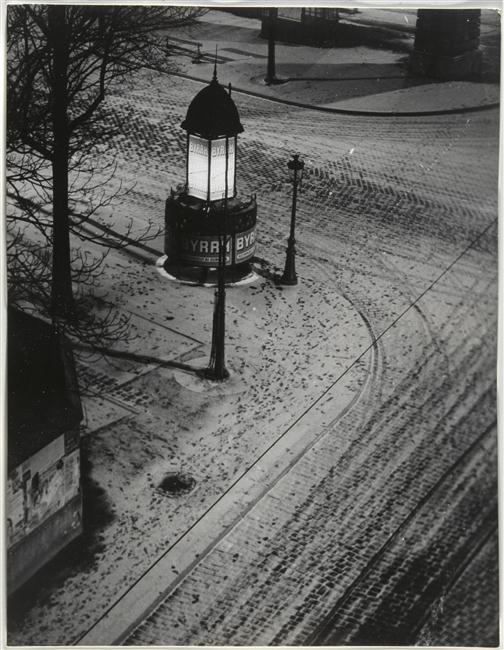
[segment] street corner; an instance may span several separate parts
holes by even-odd
[[[370,641],[390,645],[457,641],[462,617],[472,646],[493,646],[498,631],[495,546],[497,493],[495,362],[497,333],[500,17],[493,11],[469,9],[352,10],[330,7],[121,7],[16,4],[8,7],[7,138],[8,412],[8,629],[10,645],[242,645],[305,646]]]

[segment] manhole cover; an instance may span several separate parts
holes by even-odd
[[[195,486],[196,482],[194,478],[188,474],[174,473],[168,473],[160,483],[159,488],[166,496],[173,497],[189,493]]]

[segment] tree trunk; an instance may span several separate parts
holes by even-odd
[[[48,10],[48,21],[49,33],[52,44],[53,68],[53,104],[52,108],[53,152],[52,164],[53,180],[53,252],[51,303],[53,321],[63,318],[71,318],[74,311],[74,304],[71,273],[68,188],[69,148],[69,128],[67,82],[69,51],[65,7],[61,5],[49,5]]]

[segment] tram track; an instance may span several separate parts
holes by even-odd
[[[351,600],[351,596],[357,592],[359,588],[365,581],[381,558],[387,553],[400,538],[401,533],[423,508],[429,504],[431,499],[435,498],[442,486],[446,485],[452,475],[457,472],[457,467],[463,465],[464,459],[470,455],[472,450],[476,449],[485,437],[489,436],[494,427],[494,422],[492,422],[478,439],[472,442],[469,448],[463,451],[458,460],[447,468],[419,502],[413,508],[407,516],[389,537],[380,550],[369,563],[367,571],[365,568],[357,580],[349,590],[347,596],[347,602]],[[336,423],[331,423],[324,432],[331,437],[332,433],[329,429],[334,429]],[[275,643],[281,644],[287,638],[279,633],[279,638],[275,638]],[[378,421],[375,426],[378,432],[385,431]],[[164,620],[170,610],[169,606],[168,609],[163,611],[161,620]],[[348,453],[354,456],[358,450],[351,448]],[[410,383],[412,387],[415,383],[413,375],[410,379]],[[366,436],[362,441],[362,448],[366,445]],[[429,403],[428,398],[422,408],[426,408]],[[165,598],[174,593],[175,588],[167,594]],[[144,634],[139,637],[141,639],[149,638]],[[184,579],[189,578],[190,573],[183,577]],[[381,445],[385,444],[387,440],[382,440]],[[352,408],[356,407],[356,403],[352,403]],[[360,392],[361,398],[365,391]],[[408,394],[403,399],[408,400]],[[383,433],[381,433],[379,438],[383,438]],[[164,608],[161,602],[159,608]],[[195,570],[198,565],[196,565],[191,572]],[[395,403],[392,399],[391,406]],[[138,638],[133,642],[138,643]],[[400,406],[394,406],[395,410]],[[303,638],[303,644],[307,643]],[[463,359],[466,356],[462,354]],[[367,439],[370,433],[368,431]]]
[[[343,607],[353,596],[358,590],[368,576],[375,564],[380,558],[385,556],[386,552],[396,543],[402,531],[421,509],[443,484],[449,478],[466,456],[470,449],[473,449],[481,440],[485,436],[490,434],[488,428],[471,446],[467,451],[462,454],[459,458],[443,475],[430,491],[418,504],[390,537],[380,550],[378,555],[371,559],[368,570],[363,572],[359,578],[349,589],[344,597],[346,599],[340,602],[339,607]],[[377,386],[379,382],[379,361],[377,353],[379,351],[378,344],[381,345],[382,332],[377,338],[372,329],[368,319],[363,319],[369,332],[372,343],[371,351],[373,355],[373,363],[365,386],[366,390],[373,386]],[[180,579],[171,585],[166,593],[162,595],[159,606],[174,590],[204,559],[209,554],[216,544],[223,540],[232,528],[232,526],[223,536],[215,539],[214,544],[206,549],[203,555],[189,569]],[[425,332],[428,338],[435,339],[435,337],[430,329],[426,318],[417,303],[418,298],[407,307],[414,309],[418,315],[425,328]],[[236,520],[236,523],[242,519],[269,491],[268,489],[251,504],[250,508]],[[357,398],[348,407],[353,408],[357,402]],[[153,613],[156,609],[155,607],[150,610],[149,615]],[[359,395],[359,399],[363,398],[364,390]],[[330,426],[336,425],[338,421],[333,421]],[[431,289],[434,286],[435,282],[427,289]],[[420,297],[422,297],[427,292],[423,292]],[[123,635],[120,640],[125,640]],[[299,250],[303,250],[302,245]],[[397,319],[394,324],[398,323]],[[321,635],[324,631],[322,628]],[[404,311],[400,316],[404,315]],[[319,636],[316,640],[320,640]]]
[[[229,527],[222,536],[214,539],[212,544],[198,557],[198,561],[174,583],[168,589],[156,606],[150,608],[142,618],[143,622],[156,611],[157,607],[161,606],[164,601],[177,587],[204,559],[212,550],[219,543],[233,530],[234,526],[246,516],[273,488],[284,475],[286,471],[290,471],[302,457],[320,438],[337,425],[338,421],[350,411],[372,386],[376,386],[378,381],[379,365],[377,340],[381,342],[382,335],[377,337],[373,331],[369,322],[365,319],[370,336],[371,343],[366,352],[372,351],[372,359],[366,382],[361,391],[338,417],[330,423],[312,443],[302,451],[297,460],[290,465],[262,494],[258,496],[246,511],[240,513],[233,526]],[[415,507],[407,517],[390,537],[379,552],[370,562],[367,569],[363,572],[358,580],[348,591],[344,601],[340,605],[348,601],[366,578],[379,558],[384,556],[387,551],[397,539],[401,532],[435,493],[437,489],[441,486],[456,469],[466,456],[480,443],[483,438],[489,434],[490,429],[487,429],[471,446],[443,475],[428,493]],[[122,642],[133,633],[134,625],[128,632],[118,640]],[[427,328],[426,335],[432,334]],[[416,308],[416,300],[411,307]],[[425,315],[420,320],[425,323]]]
[[[382,341],[383,332],[377,335],[373,331],[368,315],[363,311],[365,318],[361,312],[360,316],[366,325],[371,343],[359,358],[360,360],[366,353],[370,358],[370,365],[368,365],[368,374],[362,391],[360,391],[348,405],[348,409],[354,409],[361,400],[365,399],[370,392],[380,390],[380,380],[383,369],[383,362],[382,351],[383,339]],[[99,223],[90,225],[98,229],[103,233],[103,242],[107,241],[107,238],[114,238],[120,243],[125,244],[120,247],[121,254],[131,256],[146,263],[153,263],[154,259],[150,256],[159,256],[162,254],[153,247],[138,245],[139,243],[134,241],[130,242],[126,241],[120,233],[112,228],[104,227]],[[178,582],[172,582],[171,585],[176,585],[172,588],[174,589],[204,560],[219,541],[224,539],[227,534],[233,529],[232,525],[222,536],[215,539],[215,544],[207,548],[188,569],[186,573],[177,578]],[[267,489],[263,494],[257,497],[245,514],[257,505],[265,495],[269,493]],[[302,253],[311,259],[311,254],[308,248],[301,244],[299,247]],[[417,301],[413,300],[409,306],[417,312],[419,308]],[[169,550],[173,550],[175,546],[180,542],[184,542],[186,538],[180,537]],[[340,415],[329,426],[335,427],[340,422]],[[305,448],[299,456],[299,461],[308,448]],[[235,524],[242,520],[242,515],[235,520]],[[99,637],[99,643],[102,644],[104,637]],[[230,488],[232,490],[238,486],[234,483]],[[194,533],[200,529],[195,528],[189,533]],[[166,599],[166,593],[162,595],[161,600]],[[246,479],[248,475],[244,474],[240,478]],[[227,492],[221,504],[225,503],[225,497],[229,495]],[[83,636],[77,643],[82,643],[84,638]],[[208,509],[203,517],[212,510]],[[351,411],[347,410],[341,417]],[[257,460],[261,461],[265,459],[261,457]],[[433,334],[426,330],[427,335]],[[274,444],[278,443],[280,439],[277,439]],[[274,247],[279,250],[280,245]],[[253,465],[246,470],[253,469]],[[286,470],[288,472],[294,465]],[[326,431],[320,434],[325,435]],[[167,587],[170,591],[171,586]],[[405,312],[399,316],[402,317]],[[278,484],[277,480],[274,485]],[[89,628],[88,632],[93,629]],[[282,235],[283,242],[284,233]],[[421,319],[421,314],[418,314]],[[155,562],[150,568],[154,566]]]
[[[478,452],[483,441],[496,434],[496,421],[493,421],[440,477],[387,539],[377,552],[370,559],[364,569],[338,600],[329,613],[312,634],[306,640],[306,645],[328,645],[339,644],[342,640],[337,634],[338,621],[345,609],[390,549],[399,542],[403,533],[424,508],[428,508],[430,503],[434,501],[436,496],[473,455]],[[450,584],[454,584],[456,580],[487,538],[494,530],[497,522],[494,502],[490,506],[489,516],[485,519],[485,523],[476,535],[477,543],[468,545],[469,551],[454,573]],[[428,614],[428,607],[426,612],[410,632],[410,642],[413,643],[417,632],[424,624]],[[430,594],[432,603],[439,597],[442,587]],[[355,628],[354,632],[357,639],[362,632]],[[365,641],[361,636],[360,640],[352,641],[359,644]]]
[[[121,644],[134,632],[135,628],[148,618],[212,551],[253,509],[297,464],[309,450],[314,447],[321,438],[336,427],[339,421],[351,411],[367,392],[369,383],[376,374],[376,356],[377,348],[370,333],[370,342],[363,353],[356,359],[333,381],[320,394],[302,413],[297,415],[291,423],[220,496],[183,535],[172,543],[169,548],[148,567],[143,573],[100,618],[75,641],[74,645],[92,645],[96,639],[108,638],[109,644]],[[153,574],[159,573],[159,568],[172,563],[171,557],[183,542],[191,546],[187,538],[192,539],[200,529],[206,532],[214,519],[234,493],[240,492],[242,484],[255,486],[253,499],[240,509],[235,517],[220,534],[215,535],[210,542],[202,547],[193,561],[178,570],[177,575],[169,584],[163,586],[161,595],[157,594],[152,597],[148,607],[131,622],[119,632],[116,625],[112,633],[108,625],[114,626],[117,620],[123,620],[118,611],[127,607],[129,616],[134,608],[133,603],[138,601],[145,603],[144,590],[149,583],[159,584],[159,579],[153,578]],[[253,476],[258,466],[264,467],[273,464],[273,459],[282,456],[281,449],[296,446],[296,442],[290,436],[310,415],[345,375],[354,368],[356,363],[369,354],[369,368],[364,382],[359,391],[354,394],[349,403],[342,408],[338,415],[311,437],[310,441],[302,444],[298,452],[289,458],[288,464],[274,474],[274,478],[265,483],[254,481]]]

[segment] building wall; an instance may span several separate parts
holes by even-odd
[[[7,483],[7,515],[8,585],[9,592],[15,589],[55,554],[67,543],[82,531],[80,479],[80,457],[78,432],[68,432],[59,436],[15,468],[9,473]]]

